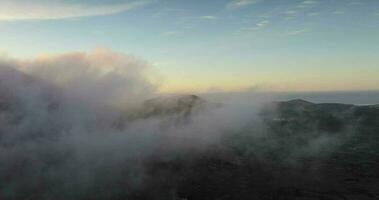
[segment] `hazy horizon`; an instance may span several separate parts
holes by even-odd
[[[270,200],[379,200],[379,0],[0,0],[0,200]]]

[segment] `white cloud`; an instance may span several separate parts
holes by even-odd
[[[299,8],[310,8],[314,6],[319,3],[319,1],[313,0],[306,0],[304,1],[303,1],[295,7]]]
[[[102,4],[92,5],[81,3],[77,1],[74,3],[69,3],[62,0],[55,1],[27,0],[0,0],[0,21],[34,20],[45,20],[60,19],[81,17],[92,16],[96,16],[109,15],[118,13],[126,11],[139,7],[151,2],[150,0],[139,0],[125,1],[120,3],[114,4]]]
[[[268,25],[269,23],[269,21],[268,20],[264,20],[259,22],[255,25],[258,27],[264,27]]]
[[[301,3],[303,4],[308,4],[308,5],[312,4],[316,4],[319,2],[315,0],[306,0]]]
[[[201,19],[210,20],[214,20],[218,19],[216,16],[208,15],[204,16],[202,16]]]
[[[262,0],[234,0],[229,3],[228,3],[226,7],[229,9],[235,9],[243,7],[254,4],[258,3]]]
[[[296,30],[287,32],[286,35],[294,36],[302,34],[308,31],[307,29],[299,29],[301,30]]]
[[[290,15],[294,15],[298,12],[295,10],[288,10],[284,12],[285,14]]]
[[[88,52],[73,52],[56,55],[44,54],[34,59],[22,60],[24,59],[12,59],[10,63],[12,67],[29,75],[50,84],[60,88],[61,91],[75,98],[86,100],[88,104],[97,103],[117,106],[126,104],[126,101],[130,105],[140,102],[140,100],[151,95],[156,91],[157,87],[151,80],[155,78],[151,72],[151,65],[146,61],[130,55],[114,52],[110,50],[102,48],[98,48]],[[4,64],[2,63],[3,58],[0,57],[0,71]]]

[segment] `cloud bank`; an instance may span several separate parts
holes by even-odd
[[[115,3],[111,4],[107,3],[93,5],[72,1],[69,2],[60,0],[58,1],[51,1],[33,0],[29,1],[25,0],[0,0],[0,21],[7,21],[30,20],[45,20],[62,19],[82,17],[111,15],[130,10],[137,8],[151,2],[152,1],[147,0],[135,1],[126,1],[119,3]]]
[[[82,52],[40,57],[32,60],[23,60],[8,58],[0,58],[0,161],[0,199],[112,199],[124,197],[129,200],[133,193],[145,185],[149,176],[146,162],[154,161],[155,158],[170,159],[175,155],[199,149],[217,141],[219,136],[229,129],[236,129],[249,119],[250,111],[241,114],[239,109],[223,108],[216,113],[211,112],[200,115],[193,113],[194,118],[186,123],[182,123],[174,116],[165,117],[137,118],[138,113],[134,111],[140,107],[143,102],[153,96],[156,86],[147,79],[149,66],[145,61],[126,55],[102,49],[86,53]],[[126,116],[135,120],[124,120],[122,128],[118,122],[124,119],[120,116]]]
[[[299,158],[306,156],[319,156],[322,150],[336,147],[340,139],[338,134],[327,134],[301,131],[300,138],[302,142],[297,144],[299,136],[293,133],[291,128],[283,128],[277,133],[264,124],[261,117],[261,106],[271,100],[270,95],[260,95],[253,93],[242,93],[208,94],[202,98],[192,95],[181,97],[154,97],[157,85],[148,79],[150,66],[144,61],[131,56],[102,49],[98,49],[87,53],[80,52],[57,55],[47,55],[31,60],[0,58],[0,161],[0,199],[15,200],[21,199],[40,200],[94,199],[178,199],[181,190],[188,194],[197,189],[191,180],[208,175],[207,171],[197,170],[211,167],[211,173],[215,172],[214,167],[230,173],[228,165],[247,170],[237,175],[245,178],[248,173],[255,172],[248,177],[250,181],[262,183],[261,178],[272,173],[268,172],[263,175],[259,169],[275,166],[297,165]],[[222,174],[216,174],[212,178],[230,181]],[[212,184],[204,183],[200,180],[202,190]],[[276,119],[276,113],[274,108],[272,118],[270,114],[267,119]],[[282,132],[294,137],[279,137]],[[200,191],[201,197],[206,193]],[[271,187],[269,182],[264,186]],[[266,164],[273,161],[274,165]]]

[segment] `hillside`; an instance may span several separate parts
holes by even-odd
[[[372,106],[359,106],[329,103],[325,104],[316,104],[301,100],[294,100],[285,102],[276,102],[267,106],[261,113],[262,120],[267,124],[266,136],[255,136],[254,127],[250,127],[241,132],[226,136],[221,144],[213,146],[202,152],[194,152],[181,155],[171,160],[153,160],[148,164],[150,176],[148,184],[140,193],[136,193],[138,199],[149,199],[157,196],[166,188],[171,188],[174,197],[185,199],[318,199],[352,199],[379,199],[379,138],[378,129],[379,109]]]
[[[289,101],[269,103],[262,108],[257,119],[245,119],[249,124],[237,129],[223,129],[218,141],[207,143],[202,140],[192,143],[191,136],[198,134],[211,134],[215,124],[206,124],[202,127],[195,124],[208,119],[199,117],[218,109],[223,106],[205,100],[198,96],[190,95],[154,98],[146,101],[134,110],[122,112],[115,121],[99,121],[103,116],[97,117],[95,122],[90,118],[77,118],[81,112],[65,112],[66,104],[51,104],[50,93],[42,92],[36,100],[44,99],[39,103],[28,104],[30,99],[2,90],[0,105],[1,124],[0,129],[0,158],[7,161],[0,164],[0,198],[13,200],[24,199],[139,199],[190,199],[197,200],[228,199],[299,200],[307,199],[332,200],[379,199],[379,108],[375,106],[360,106],[345,104],[328,103],[318,104],[298,99]],[[67,121],[67,115],[73,121]]]

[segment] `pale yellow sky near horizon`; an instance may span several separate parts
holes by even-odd
[[[167,93],[217,91],[236,91],[252,89],[275,91],[328,91],[379,90],[379,1],[360,0],[358,5],[356,0],[337,1],[315,0],[283,1],[279,3],[275,0],[245,1],[250,3],[239,4],[232,0],[218,1],[211,0],[197,1],[164,1],[158,0],[150,1],[128,0],[97,1],[85,0],[70,1],[58,0],[52,1],[38,0],[0,1],[0,51],[16,59],[32,58],[42,52],[46,52],[52,55],[73,52],[88,52],[97,47],[105,47],[117,52],[131,54],[152,65],[153,74],[147,75],[159,84],[158,92]]]

